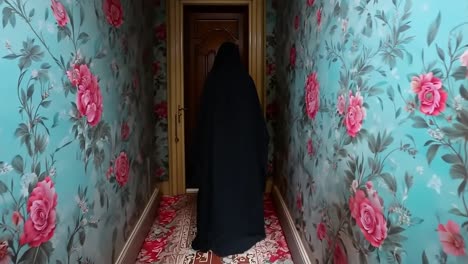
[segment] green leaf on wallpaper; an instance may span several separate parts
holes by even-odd
[[[381,109],[382,112],[383,110],[383,100],[379,97],[376,98],[378,99]]]
[[[23,264],[32,264],[30,263],[39,264],[46,264],[49,262],[49,258],[53,251],[53,248],[51,242],[41,244],[39,247],[33,247],[28,249],[21,257],[18,262],[18,263]]]
[[[88,34],[84,32],[81,32],[78,37],[78,41],[82,42],[80,43],[83,44],[84,44],[88,42],[90,38]]]
[[[465,180],[463,180],[459,186],[457,192],[458,190],[458,195],[460,196],[465,192],[467,183],[467,182],[466,178]]]
[[[16,25],[16,17],[15,13],[12,13],[9,19],[10,25],[14,28]]]
[[[395,118],[397,118],[401,115],[402,109],[401,107],[399,108],[398,109],[395,113]]]
[[[49,16],[49,10],[50,9],[46,8],[44,18],[44,20],[47,20]]]
[[[423,251],[422,256],[422,264],[429,264],[429,261],[425,251]]]
[[[436,18],[430,25],[427,36],[427,45],[430,46],[436,37],[441,23],[441,12],[439,11],[438,15]]]
[[[392,86],[389,86],[387,89],[387,93],[388,97],[391,101],[394,101],[394,90]]]
[[[16,155],[13,159],[11,163],[11,164],[15,171],[19,173],[19,174],[23,174],[24,172],[24,161],[21,155]]]
[[[462,212],[457,208],[453,208],[449,210],[449,213],[459,216],[466,216],[464,217],[468,216]]]
[[[464,80],[468,74],[468,68],[463,66],[459,66],[461,67],[457,67],[453,72],[451,76],[456,80]],[[466,99],[465,96],[464,98]]]
[[[465,85],[461,85],[459,91],[460,91],[460,95],[466,100],[468,100],[468,92],[464,86]]]
[[[21,56],[22,55],[18,55],[13,53],[14,54],[9,54],[3,57],[5,59],[7,59],[12,60],[17,58]]]
[[[429,165],[430,165],[436,154],[441,145],[439,144],[434,144],[430,146],[426,154],[426,158]]]
[[[414,182],[414,176],[410,175],[407,171],[405,174],[405,183],[408,190],[413,186]]]
[[[58,126],[59,118],[59,114],[58,112],[54,114],[52,128],[54,128]]]
[[[81,245],[85,245],[84,244],[86,238],[86,234],[83,228],[81,228],[79,232],[79,241]]]
[[[467,172],[464,165],[459,163],[451,166],[450,170],[450,174],[453,179],[467,179],[468,177]]]
[[[78,8],[80,9],[80,26],[82,26],[85,19],[85,15],[84,8],[82,7]]]
[[[40,103],[41,106],[45,108],[48,108],[50,105],[51,104],[51,100],[46,100],[48,101],[44,101]]]
[[[3,28],[5,28],[9,21],[11,16],[12,16],[13,12],[13,10],[12,9],[8,7],[4,7],[4,8],[2,12],[3,17],[2,18],[2,22]]]
[[[452,139],[461,138],[465,137],[465,133],[468,133],[468,131],[466,131],[462,128],[465,127],[459,124],[455,124],[454,127],[456,128],[448,127],[444,127],[441,129],[444,134],[448,137]]]
[[[442,61],[445,61],[445,54],[442,48],[440,48],[436,43],[436,47],[437,53],[439,57]]]
[[[426,120],[419,116],[415,116],[413,117],[412,118],[412,119],[414,122],[412,126],[415,128],[427,128],[429,127],[426,121]]]
[[[35,9],[33,8],[29,13],[29,18],[32,18],[33,17],[35,13]]]
[[[379,175],[384,181],[387,186],[392,193],[396,193],[397,189],[397,183],[395,177],[388,173],[383,173]]]
[[[27,99],[30,99],[32,96],[34,92],[34,84],[32,84],[28,87],[27,92]]]
[[[42,153],[44,152],[46,148],[48,143],[48,139],[46,135],[37,135],[35,138],[34,144],[35,148],[35,152],[38,153]]]
[[[446,154],[442,156],[442,159],[446,162],[452,164],[454,164],[460,162],[460,160],[458,156],[454,154]],[[462,160],[461,162],[463,162]]]
[[[8,191],[8,188],[6,184],[2,181],[0,181],[0,194],[2,194]]]

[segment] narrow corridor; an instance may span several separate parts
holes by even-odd
[[[222,263],[241,264],[247,263],[252,264],[264,264],[268,263],[281,264],[288,264],[293,263],[291,257],[284,235],[270,197],[265,197],[264,208],[265,219],[266,239],[258,243],[248,251],[243,254],[222,258],[210,253],[202,253],[193,251],[190,246],[196,232],[196,195],[181,195],[179,196],[164,196],[161,201],[157,218],[153,226],[144,243],[138,258],[137,264],[155,263],[168,264],[190,264],[207,263],[218,264]]]

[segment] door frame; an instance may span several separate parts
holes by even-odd
[[[183,111],[178,110],[184,107],[184,69],[183,28],[184,6],[189,5],[243,5],[248,7],[248,42],[249,72],[255,83],[264,114],[265,112],[265,52],[265,19],[266,15],[265,4],[265,0],[167,0],[167,74],[168,104],[168,136],[169,158],[169,180],[162,184],[162,193],[170,195],[184,194],[186,192],[185,175],[185,158],[184,119]]]

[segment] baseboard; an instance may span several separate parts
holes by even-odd
[[[280,192],[276,186],[273,186],[272,191],[272,195],[276,210],[277,210],[279,219],[285,235],[293,260],[295,264],[312,264],[311,258],[312,254],[305,246],[295,226],[294,221],[292,217]]]
[[[116,264],[124,264],[135,263],[139,253],[142,245],[148,233],[151,228],[155,218],[159,204],[160,196],[160,189],[158,185],[154,191],[143,212],[141,216],[135,226],[130,236],[124,246],[120,254],[115,263]]]

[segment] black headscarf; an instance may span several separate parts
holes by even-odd
[[[199,186],[197,214],[197,236],[192,245],[194,249],[205,251],[212,250],[217,254],[222,256],[241,253],[247,250],[265,237],[263,211],[263,197],[267,164],[268,134],[255,85],[242,63],[237,45],[230,43],[223,43],[220,47],[214,61],[213,68],[206,79],[194,141],[192,161],[194,166],[194,175],[198,178]]]

